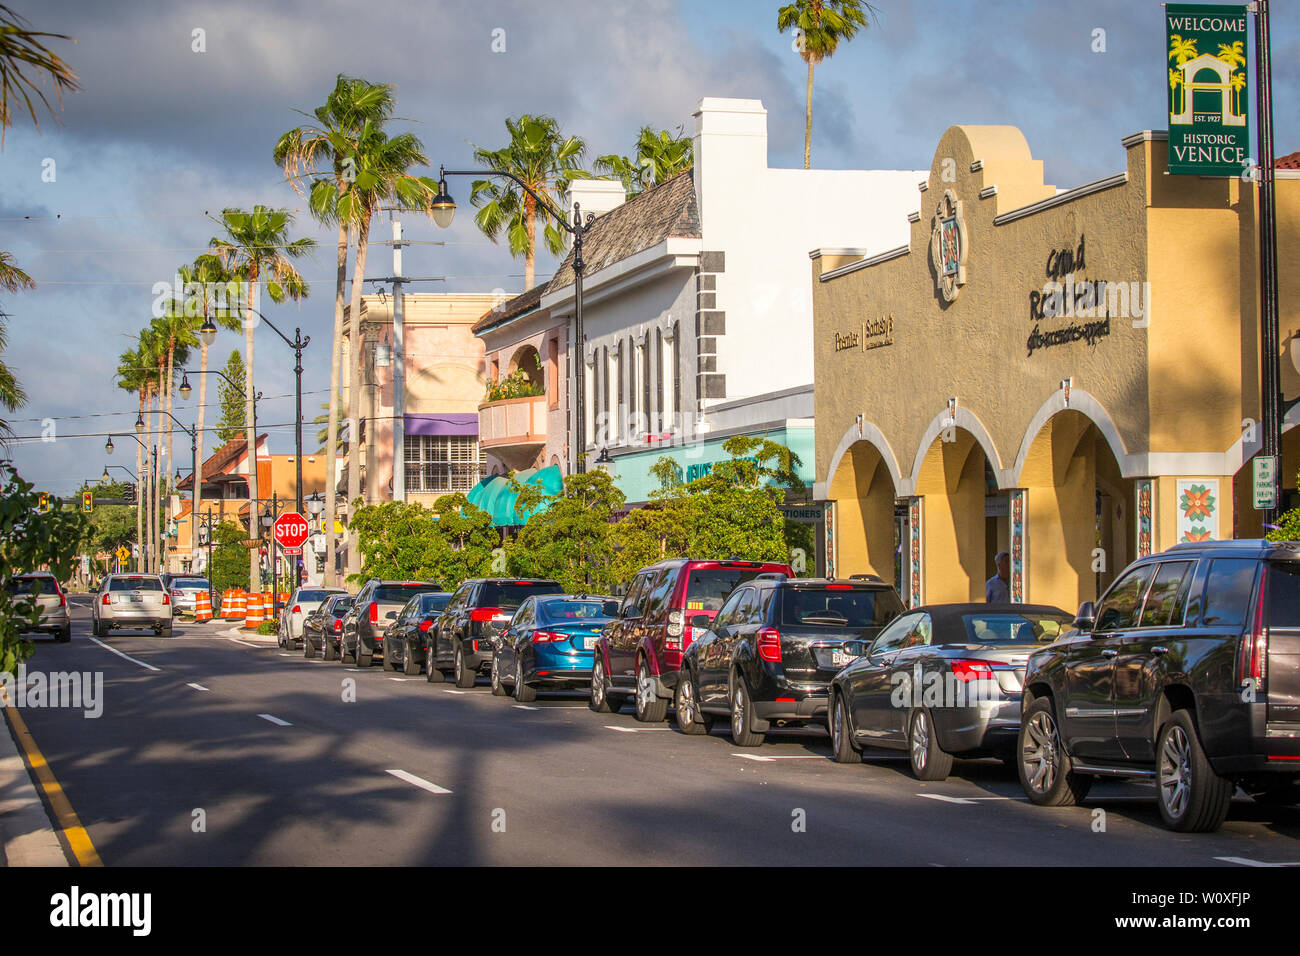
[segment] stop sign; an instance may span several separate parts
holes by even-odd
[[[309,534],[307,522],[302,515],[295,512],[282,514],[275,522],[273,528],[274,537],[277,543],[289,553],[295,553],[301,549]]]

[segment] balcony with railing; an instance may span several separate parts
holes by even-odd
[[[548,400],[545,394],[487,401],[479,405],[479,442],[481,447],[493,453],[508,452],[513,449],[535,453],[546,442]]]

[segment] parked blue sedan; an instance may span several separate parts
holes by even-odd
[[[495,643],[491,665],[491,685],[494,696],[505,696],[512,692],[517,701],[526,702],[534,700],[539,688],[556,689],[568,686],[586,687],[590,680],[596,641],[604,627],[617,613],[619,600],[609,596],[568,595],[534,595],[526,599]]]

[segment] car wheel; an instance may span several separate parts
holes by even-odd
[[[427,683],[442,683],[445,679],[445,674],[436,667],[436,656],[434,643],[430,643],[425,652],[425,670]]]
[[[310,635],[304,634],[304,659],[314,659],[316,656],[316,649]]]
[[[355,656],[356,666],[359,668],[367,668],[372,665],[373,657],[373,651],[366,652],[363,645],[360,641],[358,634]]]
[[[404,676],[415,676],[419,674],[419,665],[415,658],[414,647],[412,643],[407,642],[404,647],[404,655],[402,672]]]
[[[165,639],[173,636],[173,627],[169,625],[158,630],[159,636]]]
[[[909,724],[908,747],[912,772],[917,779],[927,781],[945,780],[951,772],[953,758],[939,746],[932,716],[928,710],[922,708],[913,711]]]
[[[1039,806],[1071,806],[1083,800],[1091,786],[1093,777],[1072,772],[1071,759],[1061,743],[1051,697],[1039,697],[1024,712],[1018,738],[1018,773],[1022,787],[1030,801]]]
[[[704,735],[710,732],[713,720],[699,709],[698,702],[699,697],[693,672],[683,668],[674,696],[674,712],[676,724],[681,732],[688,735]]]
[[[349,653],[348,645],[345,638],[341,638],[340,643],[340,650],[339,659],[342,664],[356,663],[356,651]],[[359,650],[359,642],[357,646]]]
[[[92,618],[91,630],[92,636],[97,638],[102,636],[99,623],[97,619]]]
[[[838,763],[861,763],[863,757],[853,746],[851,740],[851,729],[849,721],[847,704],[842,694],[834,693],[830,717],[830,731],[833,760]]]
[[[322,638],[322,660],[331,661],[336,659],[340,656],[332,639],[324,636]]]
[[[385,640],[382,653],[382,667],[385,672],[396,672],[396,665],[392,658],[390,649],[393,641]]]
[[[1181,832],[1210,832],[1218,829],[1226,817],[1235,786],[1214,772],[1201,746],[1190,711],[1180,710],[1173,713],[1160,731],[1157,742],[1157,783],[1158,805],[1162,819],[1168,828]]]
[[[463,644],[458,638],[454,661],[454,681],[458,688],[467,689],[473,687],[477,676],[475,672],[469,669],[464,659]]]
[[[593,664],[590,689],[589,708],[596,713],[606,714],[619,712],[623,704],[623,698],[609,693],[606,684],[604,663],[598,649]]]
[[[645,658],[639,658],[637,670],[637,685],[635,697],[635,715],[637,720],[643,722],[659,722],[665,720],[668,701],[658,697]]]
[[[732,693],[730,726],[733,740],[738,746],[748,747],[759,746],[764,742],[765,734],[753,731],[751,725],[751,698],[743,677],[738,674],[734,676],[734,687]]]
[[[62,643],[68,643],[71,639],[71,628],[70,623],[59,631],[56,638],[57,642]]]
[[[499,661],[498,655],[494,652],[491,664],[490,679],[492,694],[499,697],[505,696],[509,696],[509,691],[501,680]]]
[[[516,655],[515,680],[513,691],[515,699],[523,704],[536,700],[537,690],[525,683],[523,675],[522,660]]]

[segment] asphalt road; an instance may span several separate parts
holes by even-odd
[[[684,737],[671,722],[642,726],[630,714],[594,715],[578,695],[542,695],[533,706],[491,696],[485,680],[472,690],[318,661],[228,637],[229,624],[177,625],[171,640],[125,631],[99,642],[90,636],[86,597],[74,598],[73,641],[65,646],[41,640],[28,670],[103,672],[104,714],[95,720],[69,709],[26,709],[23,716],[106,865],[748,864],[1226,866],[1300,862],[1300,811],[1265,809],[1239,794],[1220,833],[1177,835],[1161,827],[1150,787],[1099,783],[1084,807],[1045,810],[1026,803],[1013,771],[994,761],[958,762],[949,780],[925,784],[910,777],[905,759],[882,753],[856,765],[835,765],[824,733],[773,733],[759,749],[736,748],[720,724],[709,738]],[[346,681],[355,681],[355,701],[345,701]]]

